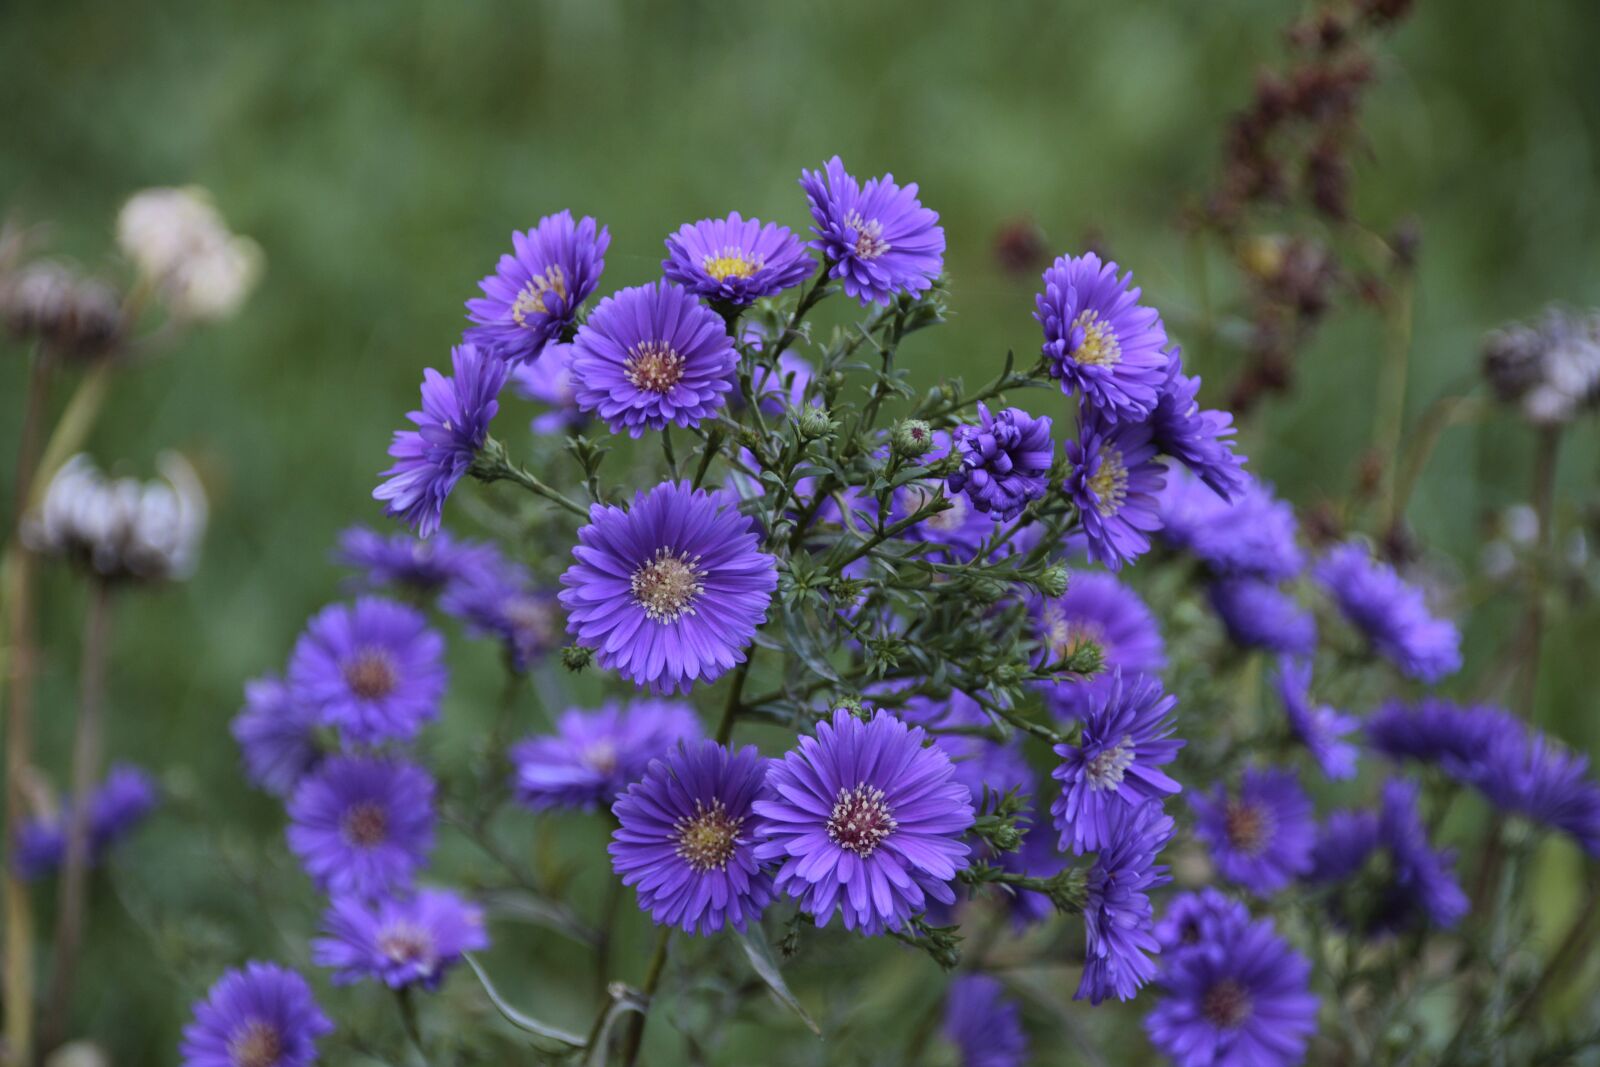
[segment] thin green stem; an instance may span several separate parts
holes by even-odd
[[[650,1008],[665,968],[672,932],[672,927],[663,927],[658,934],[654,951],[648,966],[646,977],[641,989],[643,1003],[637,1018],[632,1018],[624,1046],[622,1062],[626,1067],[634,1067],[639,1054]]]

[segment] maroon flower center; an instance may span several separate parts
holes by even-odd
[[[1131,737],[1125,735],[1115,746],[1104,749],[1085,762],[1085,775],[1092,788],[1103,790],[1114,790],[1122,784],[1126,771],[1135,762],[1135,749]]]
[[[391,657],[385,650],[368,648],[359,651],[343,663],[343,673],[346,683],[354,694],[364,700],[380,700],[392,693],[397,685],[398,675]]]
[[[641,341],[631,349],[624,363],[624,375],[628,382],[639,389],[658,394],[665,394],[683,378],[685,370],[685,359],[665,341]]]
[[[846,225],[855,230],[857,236],[852,250],[856,258],[869,261],[876,259],[890,251],[892,245],[883,238],[882,224],[877,220],[866,220],[859,212],[851,212],[846,218]]]
[[[381,931],[377,940],[379,949],[388,959],[397,964],[406,964],[431,961],[434,955],[434,940],[428,931],[415,924],[403,921],[392,924]]]
[[[1252,1005],[1248,992],[1237,981],[1226,979],[1210,987],[1202,997],[1201,1010],[1206,1019],[1221,1029],[1233,1029],[1242,1024],[1251,1015]]]
[[[387,838],[387,812],[377,802],[367,801],[353,805],[344,815],[341,821],[341,831],[346,843],[361,848],[371,848],[383,843]]]
[[[228,1055],[234,1067],[277,1067],[283,1050],[281,1038],[276,1027],[261,1020],[251,1019],[230,1037],[227,1047]]]
[[[684,614],[694,614],[694,604],[704,589],[703,572],[698,565],[698,557],[692,559],[686,554],[675,553],[664,545],[644,564],[635,571],[630,580],[630,587],[634,598],[653,622],[674,623]]]
[[[827,824],[827,835],[838,845],[862,858],[870,856],[883,841],[895,831],[897,823],[882,791],[863,782],[851,790],[840,788]]]
[[[673,824],[677,841],[675,852],[697,873],[725,869],[735,850],[737,837],[744,819],[731,817],[720,799],[714,800],[709,808],[696,799],[694,815],[681,817]]]
[[[1271,827],[1269,814],[1260,806],[1237,800],[1229,800],[1224,811],[1224,831],[1231,845],[1241,852],[1252,855],[1260,852],[1267,843]]]

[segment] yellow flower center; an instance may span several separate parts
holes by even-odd
[[[624,364],[624,376],[636,388],[664,395],[683,378],[686,361],[667,343],[660,341],[644,341],[632,348]]]
[[[1088,480],[1088,486],[1096,498],[1096,510],[1103,516],[1111,516],[1121,508],[1127,497],[1129,475],[1120,450],[1107,448],[1102,451],[1100,464],[1096,472]]]
[[[694,815],[681,817],[673,824],[677,839],[676,854],[698,873],[724,869],[734,853],[738,833],[744,819],[730,817],[720,798],[708,808],[696,799]]]
[[[704,256],[702,267],[716,281],[724,281],[731,277],[736,278],[749,278],[762,269],[764,262],[761,257],[747,254],[739,249],[730,247],[722,250],[720,254]]]
[[[527,317],[532,314],[549,314],[550,308],[547,299],[548,294],[554,293],[557,298],[563,302],[569,297],[564,269],[558,264],[553,264],[543,274],[532,277],[517,295],[511,307],[511,316],[519,327],[529,328]]]
[[[1081,312],[1074,321],[1073,326],[1083,331],[1083,340],[1071,353],[1073,359],[1080,364],[1103,366],[1113,366],[1121,361],[1120,345],[1115,332],[1110,323],[1101,319],[1098,313],[1091,309]]]

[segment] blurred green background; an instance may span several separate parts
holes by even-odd
[[[1197,286],[1177,215],[1216,174],[1224,119],[1247,101],[1258,66],[1281,56],[1281,30],[1302,8],[1274,1],[969,4],[480,3],[6,0],[0,7],[0,207],[50,224],[53,248],[94,266],[106,260],[118,205],[140,186],[197,183],[210,188],[230,223],[266,249],[265,281],[237,321],[191,333],[171,356],[119,378],[92,452],[146,473],[159,449],[178,447],[194,457],[213,493],[214,517],[200,574],[187,585],[128,597],[118,608],[109,750],[162,770],[179,811],[153,825],[125,858],[116,900],[101,892],[89,965],[102,973],[82,1014],[129,1064],[168,1058],[187,1000],[213,977],[189,969],[195,924],[169,928],[172,915],[203,916],[219,954],[276,947],[186,810],[205,810],[233,846],[278,834],[279,809],[243,788],[227,728],[245,678],[280,665],[306,616],[337,592],[327,552],[340,527],[381,518],[369,494],[425,365],[442,365],[462,325],[461,305],[518,229],[564,206],[612,227],[605,288],[655,277],[664,235],[683,222],[735,209],[802,229],[808,218],[795,178],[837,151],[855,173],[915,180],[947,229],[955,318],[908,349],[924,385],[953,374],[987,378],[1005,350],[1036,351],[1032,278],[1006,275],[992,256],[996,231],[1018,218],[1036,222],[1053,253],[1078,250],[1091,231],[1136,275],[1157,307],[1193,308]],[[1423,231],[1408,411],[1472,381],[1483,331],[1555,300],[1586,306],[1600,296],[1600,5],[1587,1],[1427,0],[1381,54],[1356,169],[1357,213],[1381,227],[1414,215]],[[1301,506],[1348,492],[1371,422],[1383,333],[1371,313],[1336,315],[1302,359],[1299,390],[1266,403],[1244,433],[1253,466]],[[1472,572],[1484,515],[1527,497],[1532,441],[1508,415],[1449,431],[1411,506],[1414,528],[1463,578]],[[1559,612],[1550,625],[1540,717],[1582,748],[1600,743],[1594,676],[1579,665],[1600,639],[1594,611]],[[68,576],[46,578],[40,738],[46,766],[63,767],[83,594]],[[1558,502],[1569,518],[1591,501],[1598,448],[1592,420],[1566,442]],[[491,654],[459,649],[449,722],[471,732],[493,683]],[[1503,643],[1516,606],[1489,604],[1470,619],[1468,650],[1474,664]],[[16,350],[0,363],[0,442],[15,441],[24,361]],[[1217,403],[1234,366],[1219,348],[1198,365]],[[521,429],[508,418],[498,431],[516,447]]]

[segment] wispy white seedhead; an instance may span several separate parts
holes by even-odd
[[[136,193],[124,206],[117,221],[118,244],[147,280],[154,285],[172,314],[185,320],[214,321],[235,315],[260,276],[264,257],[255,241],[232,233],[206,190],[192,186],[179,188],[153,188]]]

